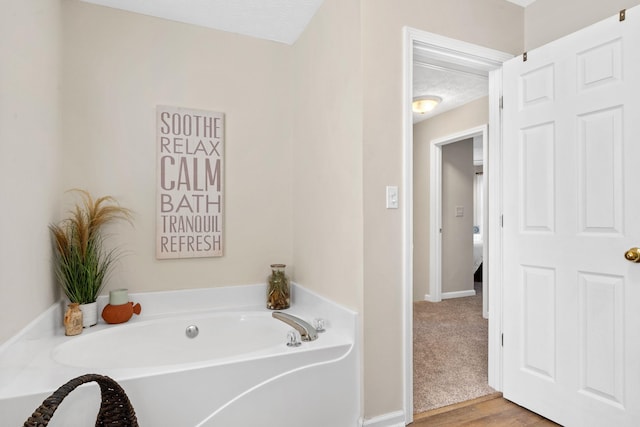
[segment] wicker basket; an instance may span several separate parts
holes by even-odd
[[[123,389],[112,379],[106,376],[94,374],[88,374],[73,379],[62,386],[46,399],[43,402],[40,407],[36,409],[30,418],[24,423],[24,427],[36,427],[47,426],[51,418],[58,407],[65,397],[76,388],[82,384],[95,381],[99,384],[101,391],[101,404],[96,421],[96,427],[101,426],[138,427],[137,419],[133,408]]]

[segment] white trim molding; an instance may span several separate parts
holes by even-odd
[[[416,39],[411,28],[405,27],[403,31],[403,95],[402,102],[403,122],[402,187],[403,191],[402,204],[403,215],[402,220],[402,284],[403,288],[402,323],[403,397],[403,406],[404,412],[407,416],[402,425],[409,424],[413,421],[413,114],[411,105],[413,98],[413,61],[414,43]]]
[[[413,73],[414,51],[423,60],[440,60],[446,63],[455,63],[469,70],[480,71],[489,75],[489,99],[490,103],[489,126],[489,151],[496,149],[489,157],[489,165],[495,178],[499,178],[501,174],[501,164],[496,160],[499,155],[501,136],[501,120],[498,104],[502,81],[501,67],[503,62],[514,57],[510,54],[408,27],[403,27],[403,85],[402,106],[403,112],[402,201],[402,276],[403,298],[402,310],[403,338],[402,348],[403,354],[403,402],[404,416],[383,425],[404,425],[413,422],[413,115],[411,109],[411,103],[413,96]],[[493,217],[489,221],[485,242],[490,240],[492,247],[489,251],[489,271],[489,276],[490,290],[488,303],[489,309],[489,384],[496,389],[501,390],[501,380],[500,376],[501,358],[499,343],[499,327],[501,320],[501,278],[498,273],[501,263],[501,238],[496,226],[497,219]],[[497,184],[493,178],[489,186],[492,200],[489,206],[489,215],[496,215],[496,207],[501,205],[501,194],[496,190]],[[371,427],[378,424],[365,424]]]
[[[369,419],[365,420],[361,420],[360,426],[365,427],[406,427],[405,419],[403,411],[397,411],[385,414]]]
[[[484,253],[489,261],[483,265],[483,282],[490,284],[490,289],[482,294],[486,300],[488,308],[488,385],[498,391],[502,391],[503,380],[502,375],[503,358],[502,353],[502,291],[503,287],[502,268],[502,197],[502,118],[500,102],[492,102],[489,106],[489,148],[486,160],[485,170],[490,172],[485,179],[485,187],[488,197],[484,199],[487,204],[488,215],[484,220],[487,232],[484,236]],[[489,99],[499,100],[502,96],[502,67],[490,73],[489,86]],[[494,126],[497,122],[501,126]]]
[[[438,302],[445,298],[442,293],[442,180],[442,146],[478,136],[482,136],[484,148],[485,147],[488,136],[488,127],[486,124],[465,130],[430,141],[430,257],[429,270],[430,274],[429,283],[429,290],[433,302]],[[487,306],[483,300],[483,309]],[[483,287],[487,284],[485,280]],[[488,258],[484,255],[484,259]]]
[[[475,290],[465,290],[463,291],[445,292],[441,295],[443,300],[447,299],[451,299],[465,297],[469,297],[477,295]]]
[[[424,300],[430,302],[439,302],[446,299],[450,299],[475,296],[477,292],[474,290],[467,290],[463,291],[445,292],[440,294],[440,298],[438,301],[429,294],[425,294]]]

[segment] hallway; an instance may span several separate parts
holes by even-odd
[[[450,299],[435,303],[426,301],[414,302],[414,414],[491,394],[495,392],[488,384],[488,321],[482,317],[482,283],[475,283],[476,296]]]

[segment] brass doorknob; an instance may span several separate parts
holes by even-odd
[[[630,249],[625,253],[625,259],[632,262],[639,263],[640,263],[640,249],[636,247],[634,247]]]

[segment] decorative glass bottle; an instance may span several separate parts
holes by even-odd
[[[285,274],[285,269],[286,265],[282,264],[272,264],[271,266],[272,272],[268,279],[267,296],[267,308],[273,310],[280,310],[290,308],[290,289],[289,280]]]
[[[70,303],[64,317],[65,335],[70,336],[78,335],[82,332],[83,328],[83,314],[79,307],[79,303]]]

